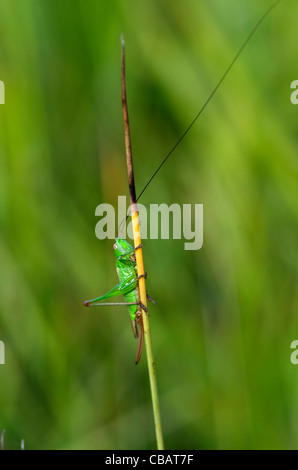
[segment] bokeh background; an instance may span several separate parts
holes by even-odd
[[[0,429],[6,429],[5,448],[18,449],[23,438],[27,449],[155,449],[155,438],[145,353],[137,368],[134,363],[136,348],[126,308],[84,309],[82,301],[103,294],[117,283],[112,240],[98,240],[95,236],[95,206],[104,202],[116,205],[118,195],[128,195],[120,89],[120,33],[124,34],[126,45],[127,86],[137,193],[141,190],[153,172],[193,119],[258,19],[273,1],[235,0],[134,1],[130,0],[1,0],[0,5],[0,79],[5,82],[6,104],[0,106],[0,338],[5,344],[6,364],[0,366]],[[298,189],[297,182],[297,107],[290,103],[291,82],[298,79],[297,54],[297,0],[282,1],[259,30],[204,113],[141,198],[141,203],[204,203],[204,245],[200,251],[184,251],[184,240],[146,240],[144,252],[148,291],[158,303],[150,308],[152,333],[166,449],[255,449],[298,448],[298,366],[291,364],[291,341],[298,339],[297,252]]]

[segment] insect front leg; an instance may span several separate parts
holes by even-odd
[[[142,248],[144,246],[142,242],[141,244],[140,244],[136,247],[131,250],[128,251],[120,255],[117,259],[119,260],[126,256],[127,256],[133,253],[138,249]]]
[[[147,277],[147,272],[144,272],[144,273],[138,276],[137,279],[144,278],[146,279]]]

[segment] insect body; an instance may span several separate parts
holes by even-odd
[[[139,339],[136,360],[136,365],[139,361],[141,356],[143,343],[143,332],[142,309],[146,311],[145,307],[141,304],[138,286],[138,278],[134,251],[136,250],[125,240],[120,238],[117,238],[114,245],[116,260],[116,268],[120,283],[117,285],[107,293],[97,298],[84,302],[84,306],[89,306],[126,305],[128,308],[133,332],[135,337]],[[100,301],[113,297],[119,296],[124,295],[126,302],[122,303],[103,303]]]

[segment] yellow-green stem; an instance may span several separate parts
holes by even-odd
[[[158,450],[163,450],[164,446],[161,422],[156,376],[155,369],[155,365],[153,357],[149,316],[144,311],[142,312],[144,329],[144,335],[146,350],[148,368],[151,392],[154,418],[157,443]],[[138,213],[136,209],[132,213],[132,222],[134,238],[134,246],[138,248],[141,244],[141,242]],[[142,248],[136,249],[136,261],[138,273],[138,277],[145,273],[144,269]],[[139,288],[141,301],[147,308],[147,298],[145,277],[139,277]]]
[[[122,104],[124,123],[126,155],[131,208],[131,213],[135,248],[138,247],[135,252],[136,256],[136,262],[139,279],[139,287],[140,299],[147,311],[147,299],[146,284],[144,274],[144,270],[143,255],[141,245],[140,228],[136,200],[133,166],[128,113],[125,78],[125,64],[124,41],[122,37],[122,62],[121,66],[122,98]],[[163,450],[164,448],[158,395],[155,368],[153,357],[151,337],[149,320],[149,316],[142,310],[142,316],[148,367],[151,392],[154,420],[156,433],[157,445],[158,450]]]

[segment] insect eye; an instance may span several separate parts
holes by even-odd
[[[116,242],[113,246],[113,247],[116,251],[117,248],[117,246]]]

